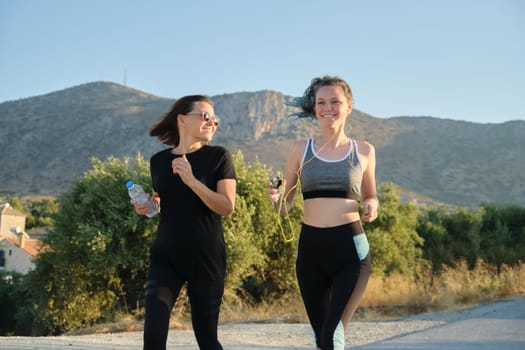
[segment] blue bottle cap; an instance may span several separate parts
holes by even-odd
[[[135,184],[131,181],[127,181],[129,182],[126,182],[126,187],[129,189]]]

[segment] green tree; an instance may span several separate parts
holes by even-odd
[[[365,229],[369,239],[372,252],[372,269],[375,274],[389,274],[395,271],[403,273],[415,272],[421,260],[423,240],[418,234],[416,230],[417,222],[419,211],[418,207],[412,203],[402,203],[400,197],[400,188],[394,184],[384,183],[378,186],[378,192],[380,200],[380,205],[378,218],[371,223],[365,223]]]
[[[6,198],[6,200],[12,208],[26,215],[26,229],[29,229],[37,227],[50,227],[53,225],[53,221],[52,217],[58,212],[58,203],[56,199],[52,197],[33,198],[27,197],[22,199],[18,196],[13,195]]]
[[[275,213],[273,207],[268,199],[268,179],[272,170],[258,161],[251,164],[245,164],[242,153],[238,152],[235,156],[235,163],[238,176],[237,193],[246,205],[246,209],[236,208],[234,216],[243,214],[245,210],[250,214],[250,225],[246,228],[250,233],[253,242],[263,260],[253,265],[252,272],[243,282],[243,287],[257,300],[274,295],[280,295],[297,290],[295,278],[295,253],[296,243],[302,209],[301,203],[289,212],[288,216],[281,218]]]
[[[16,315],[18,310],[23,306],[25,291],[23,279],[23,275],[12,272],[7,273],[7,272],[0,270],[0,336],[19,334],[23,334],[25,328],[23,324],[17,321]]]
[[[444,265],[450,265],[453,263],[454,259],[452,252],[449,248],[451,239],[445,227],[445,219],[448,215],[443,208],[433,208],[422,211],[418,218],[417,231],[420,236],[424,239],[423,258],[431,261],[433,272],[440,272]]]
[[[499,271],[504,264],[509,265],[514,265],[525,258],[525,208],[514,205],[507,205],[485,204],[481,206],[483,213],[481,222],[480,233],[480,254],[482,258],[489,263],[496,265]]]
[[[463,208],[459,208],[454,211],[446,211],[443,209],[429,209],[420,216],[417,229],[420,235],[425,239],[424,252],[423,256],[431,261],[435,272],[441,271],[443,265],[453,266],[464,259],[470,269],[474,268],[480,256],[480,230],[481,218],[483,211],[480,209],[475,210]]]
[[[18,196],[12,195],[14,196],[9,196],[7,199],[7,203],[15,210],[22,213],[27,214],[27,210],[24,205],[22,199]]]
[[[149,166],[139,154],[134,158],[127,157],[122,160],[110,156],[105,163],[97,159],[92,159],[92,169],[86,172],[83,177],[74,182],[70,189],[59,198],[60,209],[56,216],[54,229],[50,232],[44,242],[47,248],[36,261],[36,269],[32,275],[32,285],[42,292],[37,309],[37,321],[54,334],[74,328],[86,326],[100,319],[109,318],[115,310],[121,309],[128,310],[128,306],[142,300],[148,252],[158,218],[150,219],[137,215],[131,205],[124,185],[127,180],[131,179],[144,185],[146,190],[150,190]]]
[[[92,158],[92,169],[72,184],[71,188],[58,199],[59,210],[54,217],[54,227],[44,241],[46,248],[37,261],[36,268],[30,275],[30,289],[42,291],[32,296],[35,307],[35,324],[38,332],[56,334],[75,328],[87,326],[101,320],[111,320],[116,311],[129,311],[128,305],[134,305],[143,300],[143,290],[150,246],[154,235],[158,218],[150,219],[137,215],[130,204],[124,184],[129,178],[143,185],[147,191],[151,191],[150,184],[149,166],[139,154],[133,159],[127,157],[121,160],[110,156],[105,162]],[[293,273],[294,245],[284,241],[275,223],[275,215],[267,198],[267,179],[270,171],[259,163],[249,166],[245,166],[242,154],[238,152],[234,157],[238,178],[238,194],[236,200],[236,209],[232,217],[223,221],[227,246],[228,266],[226,298],[236,295],[246,296],[244,291],[251,285],[267,294],[268,290],[283,292],[295,281]],[[285,228],[285,233],[289,238],[290,234]]]
[[[236,294],[242,294],[243,284],[245,280],[254,274],[256,267],[263,265],[264,257],[256,243],[253,229],[254,225],[254,217],[256,208],[250,200],[237,190],[235,209],[232,217],[223,219],[228,258],[227,262],[226,293],[227,298],[230,291]],[[241,187],[245,184],[251,182],[251,176],[244,163],[244,157],[239,150],[233,157],[237,176],[237,188]]]
[[[31,200],[26,204],[26,210],[29,214],[26,219],[26,229],[29,229],[37,227],[53,227],[53,216],[57,214],[59,209],[59,204],[55,198],[39,198]]]
[[[464,208],[459,208],[458,210],[452,213],[445,218],[445,228],[449,236],[449,246],[454,262],[458,262],[462,259],[466,259],[469,268],[473,270],[480,255],[480,237],[479,233],[482,211],[480,210],[471,210]]]

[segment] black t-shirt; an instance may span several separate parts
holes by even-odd
[[[191,274],[195,276],[205,276],[209,278],[216,278],[224,276],[226,255],[221,216],[208,208],[202,201],[172,170],[172,160],[182,155],[174,155],[169,148],[159,152],[151,157],[150,166],[153,188],[160,196],[161,204],[160,223],[157,230],[157,236],[151,248],[151,254],[159,254],[167,258],[181,274]],[[224,179],[235,179],[236,175],[231,154],[223,147],[206,145],[196,151],[186,154],[194,176],[212,190],[216,191],[218,181]]]

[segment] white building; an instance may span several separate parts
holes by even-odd
[[[41,240],[31,239],[25,231],[25,215],[13,209],[7,202],[0,206],[0,270],[12,271],[25,274],[34,268],[33,260],[38,254],[41,244]]]

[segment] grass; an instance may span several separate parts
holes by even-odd
[[[439,274],[432,273],[430,269],[411,276],[396,274],[392,274],[388,276],[371,276],[365,293],[354,319],[363,320],[383,319],[394,317],[404,317],[420,313],[427,312],[450,310],[493,301],[518,294],[525,294],[525,265],[520,263],[513,267],[503,266],[499,274],[496,268],[481,261],[477,263],[475,269],[469,270],[466,263],[462,261],[453,268],[447,267]],[[301,299],[299,295],[287,295],[278,299],[264,302],[257,305],[231,305],[225,304],[221,311],[221,322],[251,321],[264,322],[308,322]]]
[[[499,272],[492,266],[479,261],[474,269],[469,270],[465,262],[460,262],[453,268],[444,268],[440,274],[435,274],[428,270],[412,276],[397,274],[386,276],[371,276],[364,296],[354,319],[359,320],[373,320],[404,317],[425,312],[451,310],[497,300],[514,295],[525,294],[525,265],[520,263],[513,267],[503,266]],[[220,315],[220,323],[242,322],[295,323],[309,323],[301,299],[297,293],[258,303],[249,302],[226,291]],[[95,326],[71,332],[70,334],[86,334],[142,330],[143,310],[138,310],[132,315],[121,315],[117,322]],[[179,329],[191,329],[191,324],[186,293],[184,288],[172,312],[171,327]]]
[[[513,267],[504,266],[499,273],[496,268],[481,261],[477,263],[475,268],[471,270],[468,269],[466,262],[462,261],[453,268],[447,267],[439,274],[435,274],[430,271],[425,271],[413,276],[394,274],[387,277],[372,276],[370,280],[359,311],[358,317],[368,319],[391,317],[402,317],[418,313],[449,310],[493,301],[516,294],[525,294],[525,266],[521,263]]]

